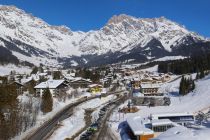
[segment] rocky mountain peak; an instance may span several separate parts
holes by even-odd
[[[95,57],[107,55],[111,53],[126,54],[129,52],[132,53],[138,51],[136,58],[140,54],[144,55],[144,57],[159,57],[151,54],[156,54],[157,52],[164,51],[168,53],[172,53],[174,49],[185,44],[192,44],[196,42],[204,42],[202,37],[189,31],[184,27],[164,17],[154,18],[138,18],[123,14],[113,16],[107,23],[106,25],[99,30],[89,31],[90,32],[71,31],[67,26],[56,26],[50,25],[41,19],[13,6],[0,6],[0,44],[4,47],[11,51],[13,55],[23,61],[30,60],[38,64],[45,61],[47,65],[49,59],[54,65],[57,61],[51,58],[57,57],[66,58],[73,61],[73,57],[76,57],[75,61],[79,63],[79,60],[86,63],[89,58],[82,60],[83,56]]]
[[[107,24],[109,25],[110,24],[117,24],[122,22],[126,20],[131,20],[135,18],[133,17],[125,14],[121,14],[119,15],[115,15],[110,18]]]
[[[11,12],[18,11],[19,12],[24,13],[24,11],[20,9],[13,5],[0,5],[0,11]]]

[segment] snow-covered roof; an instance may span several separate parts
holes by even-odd
[[[76,77],[70,82],[74,82],[82,80],[90,83],[93,82],[89,79],[85,79],[81,77]]]
[[[87,87],[91,88],[96,87],[96,86],[101,87],[103,86],[99,84],[92,84]]]
[[[45,82],[43,82],[39,84],[34,87],[36,89],[43,89],[47,88],[54,89],[56,88],[64,82],[64,80],[49,80]]]
[[[141,84],[141,87],[144,88],[160,88],[161,86],[161,84]]]
[[[209,135],[210,129],[208,128],[192,129],[192,128],[190,129],[186,127],[182,126],[176,126],[178,127],[174,127],[161,134],[155,138],[153,139],[156,140],[209,140]]]
[[[156,114],[152,114],[152,118],[154,119],[158,119],[158,117],[166,117],[179,116],[194,116],[194,114],[187,112],[183,112],[185,113],[168,113]]]
[[[29,77],[28,78],[34,79],[36,81],[40,80],[39,79],[39,75],[35,74],[33,74]]]
[[[75,73],[69,73],[71,74],[66,74],[63,76],[67,79],[71,80],[75,79]]]
[[[143,80],[142,78],[143,81],[148,80],[149,81],[150,79],[150,81],[154,80],[150,77],[146,77],[144,76]]]
[[[25,78],[21,79],[21,83],[24,84],[32,80],[32,78],[30,77],[26,79]]]
[[[133,81],[140,81],[141,79],[137,77],[133,78]]]
[[[75,78],[70,75],[66,75],[63,77],[69,80],[75,80]]]
[[[145,120],[139,116],[134,116],[136,117],[131,117],[127,118],[127,122],[132,131],[133,131],[134,135],[150,134],[153,134],[154,132],[154,131],[148,128],[146,128],[145,124],[150,122],[145,122]]]
[[[46,73],[40,73],[37,75],[42,76],[46,76],[48,74]]]
[[[15,81],[13,82],[9,83],[12,84],[14,83],[17,84],[21,86],[25,86],[24,85],[17,81]]]

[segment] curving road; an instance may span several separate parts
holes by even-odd
[[[85,102],[99,97],[97,96],[91,96],[93,97],[83,98],[78,100],[77,102],[73,103],[70,104],[65,107],[60,111],[53,117],[48,121],[46,122],[35,131],[29,135],[22,139],[25,140],[42,140],[47,139],[48,136],[53,133],[54,129],[57,125],[59,121],[60,122],[71,116],[73,113],[73,111],[74,107]],[[124,91],[119,91],[117,92],[111,92],[106,94],[106,96],[117,93],[122,92]]]
[[[102,125],[99,130],[91,139],[94,140],[116,140],[117,138],[113,135],[112,134],[110,131],[110,129],[108,125],[107,126],[107,121],[111,115],[114,110],[115,109],[125,101],[129,98],[125,96],[122,97],[116,100],[115,101],[111,106],[108,112],[107,112],[105,117],[102,122]]]

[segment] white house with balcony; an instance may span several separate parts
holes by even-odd
[[[34,89],[36,90],[36,94],[38,95],[42,95],[44,90],[49,89],[51,93],[53,96],[57,95],[61,92],[65,92],[67,90],[68,86],[68,85],[65,84],[65,80],[50,80],[43,82],[35,86]]]

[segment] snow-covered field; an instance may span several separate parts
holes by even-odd
[[[0,65],[0,76],[6,75],[10,74],[11,71],[16,71],[17,74],[29,74],[31,72],[31,68],[28,67],[18,66],[11,64],[7,64],[9,65]]]
[[[140,70],[142,71],[146,71],[153,72],[157,72],[158,70],[158,65],[156,65],[154,66],[149,68],[143,69]]]
[[[163,61],[174,60],[183,59],[187,57],[181,56],[167,56],[165,57],[164,57],[157,59],[153,60],[156,61]]]

